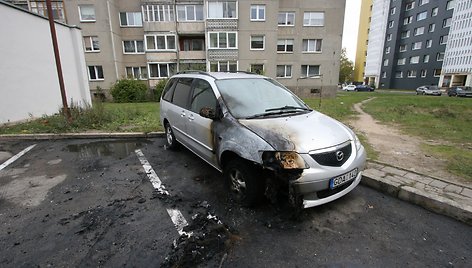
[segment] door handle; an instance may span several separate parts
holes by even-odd
[[[185,111],[182,111],[180,115],[181,117],[185,117],[186,115]]]

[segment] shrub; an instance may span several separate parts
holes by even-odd
[[[162,79],[156,84],[155,88],[152,93],[152,99],[155,101],[159,102],[161,96],[166,84],[167,84],[168,79]]]
[[[113,98],[114,102],[120,102],[118,103],[129,102],[142,102],[146,101],[147,85],[141,81],[132,79],[121,79],[114,84],[111,88],[110,92]]]

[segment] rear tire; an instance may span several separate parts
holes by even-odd
[[[264,190],[264,179],[259,169],[252,163],[248,161],[243,161],[245,160],[237,158],[229,161],[224,168],[224,174],[226,186],[231,198],[243,206],[248,207],[253,207],[260,201],[263,196]]]
[[[173,150],[177,149],[178,145],[178,143],[175,138],[171,125],[168,123],[166,123],[165,126],[166,144],[167,148]]]

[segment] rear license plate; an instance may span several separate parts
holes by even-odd
[[[356,178],[358,173],[358,169],[357,168],[353,170],[352,170],[349,172],[334,178],[330,179],[329,186],[330,184],[330,189],[334,189],[338,187],[351,181]]]

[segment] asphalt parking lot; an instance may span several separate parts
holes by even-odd
[[[36,145],[0,171],[0,267],[42,266],[167,267],[238,267],[389,266],[439,266],[472,267],[472,227],[382,194],[361,185],[341,199],[323,206],[304,210],[297,218],[282,200],[276,204],[264,203],[253,209],[243,208],[233,203],[224,192],[222,175],[187,150],[165,151],[163,139],[26,141],[0,141],[0,164],[32,145]]]

